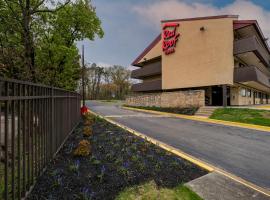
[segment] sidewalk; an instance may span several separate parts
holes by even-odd
[[[193,180],[186,184],[185,185],[187,186],[195,192],[201,197],[205,200],[269,200],[270,198],[270,197],[267,196],[241,184],[227,177],[215,172],[213,172],[208,174],[197,179]]]
[[[247,124],[243,123],[226,121],[213,119],[205,118],[207,117],[195,116],[187,115],[170,113],[157,111],[149,110],[142,109],[136,108],[127,107],[123,106],[124,109],[137,111],[150,113],[162,115],[179,118],[192,120],[196,121],[205,122],[216,124],[219,124],[229,126],[244,128],[256,130],[261,131],[270,132],[270,127],[263,126],[251,124]]]

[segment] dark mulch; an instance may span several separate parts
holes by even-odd
[[[98,118],[93,126],[94,134],[90,138],[86,138],[91,142],[92,148],[92,155],[85,157],[78,158],[73,156],[73,152],[80,140],[85,139],[82,134],[82,124],[72,133],[54,160],[49,165],[44,174],[39,179],[28,199],[95,199],[114,199],[118,193],[127,187],[143,183],[147,181],[153,180],[161,187],[174,187],[182,183],[184,183],[206,174],[207,172],[188,162],[167,152],[164,150],[138,137],[131,134],[124,130]]]
[[[147,107],[143,106],[131,106],[125,105],[123,106],[134,108],[144,109],[147,110],[151,110],[163,112],[173,113],[178,114],[191,115],[195,115],[195,114],[199,108],[197,107],[188,107],[184,108],[176,107],[161,107],[151,106]]]

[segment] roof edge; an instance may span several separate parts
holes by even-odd
[[[175,19],[165,20],[161,20],[161,22],[167,22],[182,21],[190,21],[199,20],[214,19],[229,18],[237,18],[238,20],[239,15],[216,15],[218,16],[214,16],[200,17],[191,18]]]
[[[161,34],[159,34],[144,50],[132,63],[131,65],[136,66],[138,66],[138,62],[154,47],[161,39]]]
[[[267,50],[270,55],[270,48],[268,43],[265,39],[267,38],[263,35],[265,34],[263,33],[257,20],[236,20],[232,23],[237,24],[237,23],[240,24],[245,24],[247,25],[242,27],[239,27],[239,29],[242,28],[246,27],[246,26],[251,25],[255,26],[255,28],[257,31],[263,42],[263,43]]]

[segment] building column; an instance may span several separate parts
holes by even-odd
[[[227,105],[227,86],[226,85],[222,85],[222,89],[223,101],[223,106],[226,107]]]

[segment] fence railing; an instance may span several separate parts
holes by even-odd
[[[15,80],[0,78],[0,160],[0,199],[20,199],[24,197],[34,184],[36,179],[42,172],[47,164],[55,154],[63,143],[68,135],[80,120],[80,95],[77,93],[37,84]]]

